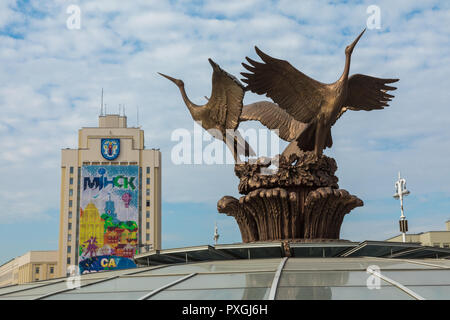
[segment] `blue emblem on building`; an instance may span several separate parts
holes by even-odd
[[[108,160],[112,160],[116,159],[119,155],[120,151],[120,139],[116,139],[106,138],[105,139],[101,139],[101,153],[104,158]]]

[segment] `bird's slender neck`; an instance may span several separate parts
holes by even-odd
[[[349,71],[350,70],[351,54],[346,54],[346,55],[345,65],[343,73],[340,78],[339,81],[344,81],[348,79]]]
[[[195,108],[201,107],[200,106],[193,103],[188,97],[185,90],[185,89],[183,85],[178,87],[181,93],[183,99],[190,112],[192,116],[196,115],[198,109]]]

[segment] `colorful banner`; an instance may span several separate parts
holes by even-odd
[[[138,213],[139,187],[138,166],[83,166],[81,171],[80,192],[79,243],[79,266],[81,274],[106,270],[115,270],[136,267],[133,258],[137,251],[138,235]]]

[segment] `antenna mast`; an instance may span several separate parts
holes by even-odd
[[[103,110],[103,89],[102,87],[101,100],[101,107],[100,116],[103,116],[104,115]]]
[[[137,106],[137,127],[139,127],[139,106]]]

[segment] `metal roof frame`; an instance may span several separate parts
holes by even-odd
[[[365,240],[355,247],[344,252],[339,256],[344,257],[360,257],[364,256],[375,257],[393,257],[394,253],[410,249],[413,249],[423,247],[418,243],[409,243],[397,242],[377,241]],[[382,254],[377,253],[372,250],[373,253],[367,252],[371,248],[377,249],[381,248],[388,249],[386,253]]]
[[[85,284],[78,287],[67,288],[48,293],[34,298],[31,300],[40,300],[57,294],[66,292],[74,290],[78,288],[82,288],[104,282],[116,279],[122,277],[122,276],[133,275],[148,271],[165,267],[166,266],[159,266],[161,267],[151,268],[142,268],[145,270],[137,270],[139,271],[133,270],[133,271],[122,274],[110,276],[111,277],[102,278],[97,281],[90,282]],[[67,279],[62,280],[67,282]]]
[[[359,242],[288,242],[289,252],[285,252],[286,248],[283,242],[279,241],[273,242],[227,244],[212,246],[208,245],[183,248],[156,250],[141,254],[135,257],[135,261],[139,264],[148,266],[153,265],[199,262],[222,260],[248,259],[269,258],[282,258],[286,256],[295,257],[323,258],[328,257],[387,257],[392,258],[409,257],[413,258],[418,257],[431,258],[435,257],[442,258],[450,257],[450,249],[446,248],[428,247],[423,246],[418,243],[388,242],[386,241],[368,241]]]
[[[286,262],[288,259],[288,257],[284,257],[286,258],[283,258],[279,265],[275,274],[274,277],[270,290],[268,300],[275,300],[276,294],[278,287],[281,275],[281,271],[282,272]]]

